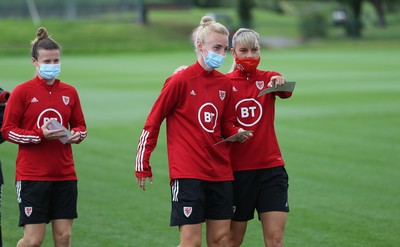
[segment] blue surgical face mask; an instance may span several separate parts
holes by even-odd
[[[59,64],[40,64],[39,62],[39,67],[38,72],[41,78],[48,80],[52,80],[54,79],[60,74],[61,70],[61,65]]]
[[[206,57],[204,59],[204,55],[202,54],[204,61],[206,64],[208,68],[212,69],[219,68],[222,64],[224,62],[225,56],[219,54],[208,50],[206,49],[208,53]]]

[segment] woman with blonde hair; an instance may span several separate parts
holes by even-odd
[[[163,120],[166,119],[168,159],[172,205],[170,226],[179,226],[180,238],[180,247],[200,247],[202,242],[202,223],[206,222],[206,239],[208,247],[224,247],[229,245],[229,238],[230,220],[232,216],[232,185],[233,175],[226,142],[215,145],[224,138],[232,136],[244,130],[233,125],[235,119],[232,102],[232,88],[229,79],[215,69],[221,66],[228,49],[228,30],[221,24],[213,21],[211,17],[204,16],[196,33],[195,40],[195,49],[197,56],[197,61],[186,69],[168,78],[145,123],[139,142],[136,155],[136,165],[135,170],[139,185],[144,191],[146,179],[153,181],[151,167],[149,163],[151,154],[156,146],[159,130]],[[245,135],[241,141],[247,138]]]
[[[46,29],[42,27],[37,30],[36,39],[32,42],[31,59],[36,71],[36,77],[17,86],[12,92],[5,111],[2,132],[4,139],[19,145],[18,153],[16,161],[16,181],[17,197],[20,213],[19,226],[24,228],[23,238],[18,241],[17,247],[32,246],[40,246],[44,240],[47,224],[51,222],[54,246],[59,247],[66,247],[71,246],[71,236],[73,220],[77,217],[77,177],[75,171],[71,144],[80,143],[86,136],[86,126],[79,98],[75,88],[62,82],[57,78],[61,71],[60,47],[57,42],[50,38]]]
[[[270,87],[278,87],[287,82],[278,72],[259,70],[258,65],[260,61],[260,41],[259,34],[253,30],[242,28],[233,35],[231,52],[234,58],[232,71],[226,75],[231,79],[232,86],[234,91],[233,97],[236,113],[236,120],[235,125],[254,131],[255,135],[251,140],[244,143],[230,143],[230,157],[235,178],[233,193],[235,211],[231,224],[231,247],[239,247],[243,241],[248,221],[254,218],[254,212],[257,210],[263,231],[265,246],[272,247],[282,247],[283,243],[286,218],[289,211],[288,198],[288,176],[284,167],[284,163],[275,133],[274,124],[275,101],[276,97],[283,98],[288,98],[293,94],[289,92],[277,91],[257,97],[260,92]]]

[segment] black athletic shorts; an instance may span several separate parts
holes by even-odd
[[[73,219],[78,217],[77,212],[77,198],[78,194],[77,189],[77,181],[73,180],[69,181],[16,181],[17,199],[19,205],[20,215],[19,226],[23,226],[27,224],[31,224],[48,223],[52,220],[57,219]]]
[[[232,202],[232,181],[216,182],[211,182],[195,179],[177,179],[172,181],[171,189],[172,205],[170,226],[177,226],[189,224],[196,224],[205,222],[206,219],[215,220],[220,220],[231,219],[233,215]]]
[[[234,182],[233,196],[234,214],[232,220],[239,221],[247,221],[253,219],[255,210],[257,210],[258,214],[272,211],[289,212],[288,197],[288,176],[284,166],[281,166],[272,168],[256,170],[242,171],[234,172],[235,181]]]

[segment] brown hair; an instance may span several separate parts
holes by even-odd
[[[39,49],[52,50],[61,50],[61,48],[59,44],[50,37],[45,27],[41,27],[37,30],[36,37],[31,43],[32,47],[31,52],[31,56],[37,60],[38,55],[38,51]]]

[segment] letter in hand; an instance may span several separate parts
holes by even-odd
[[[254,131],[250,130],[245,130],[241,128],[239,128],[238,133],[222,140],[214,144],[214,146],[219,144],[223,142],[234,142],[236,141],[243,142],[252,137],[253,136],[252,132]]]
[[[66,128],[55,120],[51,119],[50,121],[46,121],[44,125],[41,127],[44,135],[45,139],[52,140],[56,139],[60,140],[64,145],[72,135]]]
[[[67,143],[77,143],[80,139],[81,135],[80,137],[80,132],[75,132],[75,130],[71,130],[71,136],[67,139]]]
[[[286,83],[286,79],[282,76],[272,76],[270,81],[267,85],[268,88],[274,87],[276,88],[285,84]]]
[[[241,128],[239,128],[237,137],[237,141],[241,142],[242,143],[244,142],[253,136],[252,132],[254,131],[247,131]]]

